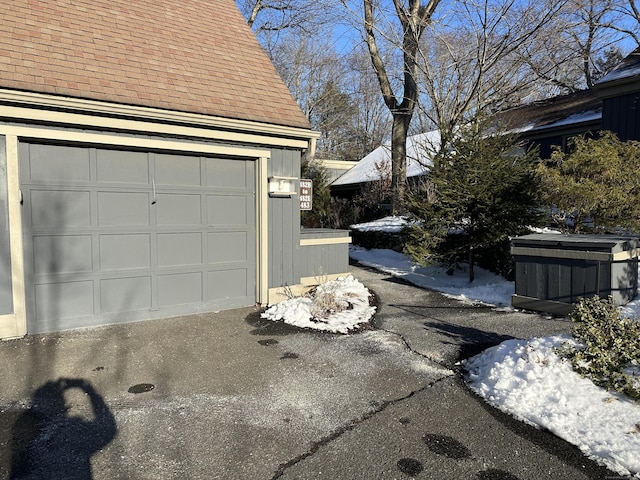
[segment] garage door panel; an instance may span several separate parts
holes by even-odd
[[[208,272],[208,277],[207,302],[213,302],[237,298],[247,297],[251,295],[250,291],[250,283],[247,268],[230,269],[213,271]]]
[[[150,203],[148,193],[124,192],[98,192],[98,225],[103,226],[138,226],[147,227],[150,223]]]
[[[78,227],[87,227],[91,225],[91,202],[90,193],[85,191],[42,190],[32,190],[30,194],[30,217],[32,229],[52,229],[63,231]]]
[[[164,154],[155,154],[155,183],[159,186],[201,186],[201,163],[199,157]]]
[[[203,303],[202,294],[202,282],[203,280],[201,271],[192,273],[181,273],[161,275],[158,276],[158,292],[159,306],[163,307],[188,304]]]
[[[214,187],[232,188],[249,189],[253,190],[253,183],[255,178],[254,163],[236,159],[206,158],[206,185]]]
[[[200,226],[202,224],[201,209],[201,196],[188,194],[160,194],[157,196],[156,211],[156,220],[158,226],[179,226],[196,225]]]
[[[167,267],[185,265],[198,265],[202,264],[202,233],[173,233],[169,234],[158,234],[158,267]]]
[[[87,148],[83,148],[63,146],[41,145],[34,144],[30,146],[30,166],[29,171],[31,180],[36,181],[47,181],[56,180],[65,182],[87,182],[91,180],[90,171],[90,150]]]
[[[32,271],[36,274],[52,274],[85,273],[93,271],[93,260],[92,239],[90,235],[33,235],[33,267]]]
[[[151,238],[150,234],[104,234],[99,236],[99,255],[100,269],[105,271],[116,270],[128,270],[150,268],[151,264]]]
[[[248,232],[244,231],[238,232],[221,232],[209,233],[207,237],[208,245],[208,263],[213,264],[242,261],[246,261],[250,258],[250,254],[248,246],[250,241]]]
[[[55,330],[56,322],[60,319],[86,316],[94,313],[93,281],[88,280],[84,281],[71,281],[63,283],[47,283],[35,285],[35,310],[38,320],[43,323],[36,331],[50,331]]]
[[[223,195],[209,195],[207,198],[207,221],[209,226],[238,225],[246,225],[252,223],[250,216],[249,205],[249,200],[247,196]]]
[[[149,178],[149,154],[144,152],[126,152],[114,150],[102,150],[98,149],[96,155],[97,169],[97,181],[104,183],[113,183],[136,184],[147,185],[150,183]]]
[[[152,309],[152,303],[151,286],[152,284],[150,276],[140,276],[142,277],[122,278],[104,279],[100,281],[100,309],[102,313],[119,312],[124,312],[143,309]]]

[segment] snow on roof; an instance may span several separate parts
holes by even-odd
[[[576,102],[573,98],[576,94],[546,100],[543,106],[536,104],[519,108],[520,115],[515,116],[522,124],[507,131],[514,133],[521,133],[537,131],[599,120],[602,116],[601,101],[594,95],[584,96],[584,92],[580,92],[581,96],[586,98]],[[349,170],[331,184],[333,186],[341,186],[352,185],[380,180],[385,171],[390,172],[391,158],[391,145],[387,142],[370,153],[358,162],[353,168]],[[433,152],[439,147],[440,137],[438,130],[407,137],[407,178],[424,175],[432,164],[429,152]],[[587,106],[597,106],[589,110],[576,112],[575,110]],[[528,119],[531,116],[535,116],[535,120]]]
[[[530,130],[539,130],[564,126],[576,124],[591,121],[600,120],[602,117],[602,113],[601,109],[597,109],[584,112],[573,114],[555,122],[537,127]]]
[[[551,126],[568,125],[585,121],[598,119],[595,116],[588,118],[581,115],[594,115],[602,109],[602,99],[592,90],[586,90],[558,96],[515,107],[496,114],[494,118],[495,123],[513,133],[523,133],[544,128]]]
[[[355,166],[332,183],[333,186],[344,185],[350,185],[374,181],[382,179],[385,170],[390,172],[391,158],[391,143],[385,143],[360,160]],[[438,130],[414,135],[407,138],[407,178],[422,175],[428,171],[432,162],[428,153],[433,152],[439,147],[440,137]]]
[[[623,59],[623,61],[610,72],[598,81],[597,84],[601,85],[605,83],[633,77],[640,76],[640,47],[633,51],[633,52]]]

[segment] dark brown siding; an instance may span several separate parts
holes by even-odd
[[[622,141],[631,140],[640,140],[640,93],[634,93],[621,96],[605,99],[603,105],[603,113],[602,126],[603,130],[609,130],[617,134]]]

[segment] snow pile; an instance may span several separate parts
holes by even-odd
[[[371,222],[350,225],[350,229],[362,232],[367,232],[372,231],[392,233],[399,233],[407,225],[407,221],[404,217],[396,216],[388,216],[381,219]]]
[[[570,336],[557,336],[527,340],[508,340],[466,361],[467,383],[473,390],[491,404],[525,422],[545,428],[569,442],[579,447],[584,454],[604,464],[612,470],[622,475],[635,474],[640,477],[640,404],[622,395],[606,391],[574,372],[569,361],[563,360],[554,353],[554,348],[561,346],[563,342],[575,342]]]
[[[356,246],[351,246],[349,256],[363,265],[368,266],[401,278],[417,286],[440,292],[452,298],[471,303],[478,303],[495,306],[508,307],[511,303],[511,297],[515,291],[514,283],[508,281],[502,277],[479,267],[475,267],[475,280],[469,283],[468,272],[463,268],[449,272],[444,268],[437,266],[420,267],[414,263],[405,255],[388,249],[373,249],[369,250]]]
[[[376,307],[369,305],[370,292],[366,287],[352,276],[322,283],[308,296],[291,298],[271,306],[262,314],[263,318],[275,321],[280,321],[303,328],[307,328],[338,333],[347,333],[364,325],[373,317]]]

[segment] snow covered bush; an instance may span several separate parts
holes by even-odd
[[[325,282],[319,285],[305,296],[290,298],[271,306],[262,314],[263,318],[275,321],[280,321],[300,327],[339,333],[347,333],[365,327],[374,314],[376,307],[370,305],[371,294],[367,288],[352,276],[348,276]]]
[[[559,355],[570,360],[575,371],[591,380],[598,386],[624,393],[637,400],[640,399],[640,385],[636,374],[640,366],[640,321],[622,317],[612,298],[603,299],[596,297],[587,299],[580,299],[569,316],[573,324],[572,329],[573,337],[581,344],[577,346],[566,344],[558,350]]]

